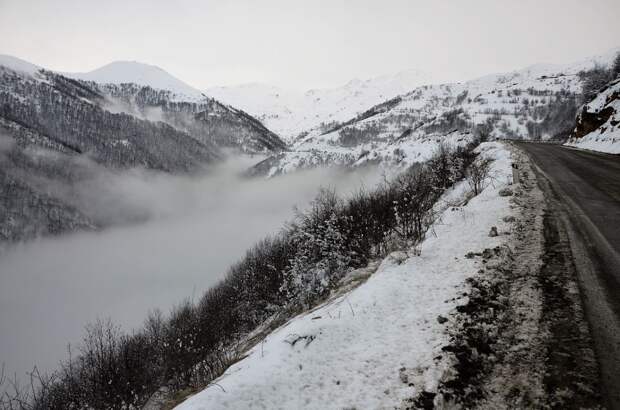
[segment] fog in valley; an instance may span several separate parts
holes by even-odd
[[[0,253],[0,362],[4,362],[8,371],[22,377],[36,364],[41,370],[54,370],[59,360],[67,357],[67,344],[74,346],[80,341],[86,324],[100,318],[110,318],[128,331],[140,325],[150,309],[159,308],[165,313],[185,298],[198,298],[202,292],[222,278],[231,264],[242,257],[246,249],[264,236],[278,231],[294,215],[293,206],[306,206],[321,187],[332,187],[342,194],[375,184],[382,178],[378,171],[368,169],[354,173],[331,170],[312,170],[272,179],[246,179],[238,175],[257,158],[230,161],[202,176],[180,176],[136,170],[119,172],[101,171],[71,187],[53,187],[90,213],[89,217],[112,226],[100,231],[78,233],[13,245]]]

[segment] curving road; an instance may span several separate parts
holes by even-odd
[[[542,179],[541,187],[545,190],[553,211],[560,213],[569,234],[571,250],[576,268],[584,306],[591,330],[601,370],[601,378],[609,408],[620,409],[620,155],[601,154],[569,148],[558,145],[530,143],[518,143],[519,147],[526,152],[536,167],[537,172]]]

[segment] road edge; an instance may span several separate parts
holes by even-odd
[[[608,301],[607,291],[603,283],[607,275],[601,264],[596,262],[597,256],[606,262],[617,257],[607,242],[578,205],[568,197],[560,187],[553,183],[550,177],[540,168],[526,151],[518,147],[529,159],[530,165],[536,174],[539,187],[543,192],[549,209],[557,215],[563,229],[567,236],[575,267],[581,300],[592,338],[600,370],[601,388],[608,409],[620,409],[620,318]],[[596,252],[593,243],[598,243],[604,250],[603,256]]]

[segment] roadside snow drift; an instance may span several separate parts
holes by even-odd
[[[467,302],[465,279],[477,274],[476,262],[463,256],[470,252],[505,244],[507,236],[500,234],[507,229],[501,218],[511,213],[508,199],[497,194],[508,184],[510,172],[510,153],[499,143],[486,143],[479,148],[483,156],[494,159],[487,189],[464,206],[456,206],[469,189],[466,182],[461,182],[443,197],[440,206],[444,210],[419,248],[421,256],[408,256],[403,252],[396,252],[384,259],[374,274],[364,284],[312,311],[294,318],[249,351],[247,357],[232,366],[210,386],[178,406],[178,410],[224,409],[292,409],[393,408],[422,390],[431,390],[437,385],[446,365],[434,360],[449,338],[444,326],[450,326],[450,314],[456,306]],[[492,226],[498,227],[499,236],[489,237]]]

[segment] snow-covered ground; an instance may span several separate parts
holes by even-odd
[[[383,260],[374,274],[364,283],[347,294],[337,297],[316,309],[293,319],[251,349],[246,357],[232,366],[210,386],[178,406],[177,410],[223,409],[291,409],[394,408],[423,390],[432,391],[439,382],[448,364],[435,359],[450,340],[446,328],[452,322],[439,323],[438,316],[450,318],[456,306],[467,302],[465,279],[475,275],[478,269],[475,261],[464,257],[467,253],[502,245],[507,241],[507,236],[489,237],[491,227],[496,226],[501,234],[507,227],[501,219],[512,213],[508,199],[497,194],[508,184],[511,173],[511,153],[499,143],[485,143],[479,149],[484,157],[494,159],[489,183],[482,193],[463,206],[456,205],[468,190],[467,182],[461,182],[439,201],[443,212],[420,247],[420,256],[398,252]]]
[[[583,121],[600,121],[595,118],[600,116],[602,124],[597,128],[580,138],[573,138],[568,141],[566,145],[572,146],[585,149],[616,154],[620,154],[620,80],[617,80],[599,94],[589,103],[584,107],[584,111],[578,116],[578,129]]]
[[[398,140],[376,141],[359,145],[355,147],[344,147],[332,144],[325,140],[307,144],[299,144],[297,149],[280,153],[273,162],[265,174],[268,177],[291,173],[301,170],[324,166],[357,167],[372,164],[377,164],[388,175],[400,172],[414,163],[424,162],[431,158],[441,144],[445,144],[452,147],[465,146],[474,141],[474,136],[470,133],[453,132],[446,135],[420,135]]]

